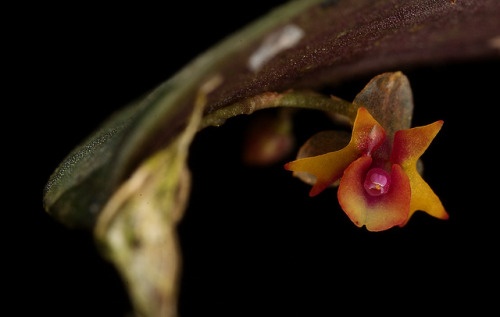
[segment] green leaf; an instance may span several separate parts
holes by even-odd
[[[115,185],[109,177],[113,173],[112,160],[130,124],[137,115],[140,109],[141,103],[136,102],[113,116],[102,125],[99,129],[80,145],[71,152],[53,173],[44,189],[44,205],[47,211],[63,223],[71,227],[92,227],[101,208],[108,198],[108,194]]]

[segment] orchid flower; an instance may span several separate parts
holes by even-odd
[[[365,226],[370,231],[382,231],[398,225],[403,227],[408,221],[415,211],[420,210],[440,219],[447,219],[448,215],[438,197],[417,171],[417,161],[431,143],[443,125],[443,121],[438,121],[425,126],[399,130],[389,135],[381,124],[375,120],[367,109],[359,106],[356,116],[350,141],[347,146],[339,150],[311,157],[302,158],[286,164],[285,169],[297,172],[306,172],[315,176],[316,180],[310,192],[310,196],[315,196],[340,178],[340,183],[337,194],[340,205],[349,218],[359,227]]]

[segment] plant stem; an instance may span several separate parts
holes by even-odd
[[[352,103],[333,96],[329,97],[321,94],[306,90],[300,90],[296,91],[290,90],[283,93],[268,92],[252,97],[215,111],[204,116],[200,125],[200,130],[210,126],[219,126],[225,123],[226,120],[237,115],[250,114],[258,110],[281,107],[291,107],[317,110],[339,114],[348,117],[352,123],[354,120],[358,106]]]

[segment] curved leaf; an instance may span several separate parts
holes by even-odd
[[[244,101],[271,91],[284,91],[291,88],[316,88],[358,75],[382,71],[391,68],[485,57],[498,57],[498,50],[491,40],[497,38],[500,27],[500,2],[491,0],[479,1],[391,1],[387,0],[333,1],[303,0],[291,2],[279,8],[206,52],[128,111],[128,116],[118,114],[116,121],[102,129],[84,143],[63,162],[50,179],[44,194],[45,207],[52,214],[68,224],[91,227],[107,199],[144,159],[168,144],[183,130],[193,107],[193,99],[202,82],[216,74],[222,78],[222,85],[208,96],[205,115],[210,115],[213,122],[220,122],[239,113],[252,113],[241,108],[248,105]],[[256,55],[266,51],[271,53],[265,53],[256,67]],[[267,107],[266,100],[261,100],[260,108]],[[353,119],[355,112],[345,113]]]
[[[96,234],[129,283],[136,308],[145,315],[176,316],[175,307],[179,255],[176,246],[175,226],[181,214],[186,195],[188,178],[184,172],[187,150],[194,131],[189,124],[200,88],[210,78],[218,77],[222,83],[208,94],[199,127],[222,124],[227,118],[269,107],[290,106],[335,111],[353,120],[358,107],[339,99],[332,99],[302,90],[319,88],[357,76],[417,65],[498,56],[498,31],[500,27],[500,2],[494,0],[474,1],[470,0],[454,1],[419,0],[411,1],[378,0],[341,1],[300,0],[284,5],[206,52],[147,96],[114,117],[68,156],[50,178],[44,192],[44,204],[47,211],[68,225],[92,228],[97,223]],[[131,187],[145,191],[154,204],[146,208],[139,192],[125,190]],[[171,264],[170,270],[162,271],[163,275],[155,281],[157,268]],[[147,175],[150,182],[129,183],[142,178],[137,176]],[[177,147],[180,138],[186,140],[182,147]],[[143,285],[143,272],[150,274]],[[148,224],[153,224],[154,231],[146,230]]]

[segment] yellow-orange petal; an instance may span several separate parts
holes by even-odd
[[[338,151],[332,152],[317,156],[301,159],[285,164],[285,169],[297,172],[306,172],[316,176],[316,181],[309,194],[312,197],[318,194],[341,177],[344,171],[353,161],[357,159],[360,155],[353,147],[348,146]]]
[[[346,169],[339,186],[338,193],[339,202],[342,208],[349,218],[359,227],[366,226],[367,230],[372,231],[382,231],[403,223],[408,217],[411,196],[409,179],[399,164],[393,164],[390,177],[391,177],[390,186],[387,193],[377,196],[370,195],[366,190],[364,186],[365,178],[370,167],[372,161],[371,157],[364,156],[356,160]]]
[[[429,146],[443,125],[443,121],[438,121],[425,126],[402,130],[396,132],[394,137],[393,150],[391,156],[391,162],[401,165],[410,180],[411,192],[411,196],[410,210],[408,218],[402,225],[406,224],[415,211],[421,210],[435,217],[442,219],[448,219],[448,215],[443,206],[439,198],[430,187],[422,178],[417,171],[417,161]]]
[[[340,178],[347,167],[354,161],[361,156],[368,156],[380,146],[385,139],[385,131],[369,113],[365,108],[361,107],[358,110],[350,142],[346,147],[338,151],[328,153],[317,156],[300,159],[285,164],[285,169],[296,172],[306,172],[316,176],[316,182],[311,190],[309,194],[311,197],[317,195],[332,183]]]
[[[366,108],[360,107],[358,110],[356,118],[353,129],[351,140],[348,146],[352,146],[362,155],[371,155],[384,141],[386,136],[384,128],[373,118]]]
[[[428,125],[407,129],[397,131],[394,136],[393,149],[391,156],[391,161],[402,166],[404,168],[409,166],[413,167],[422,154],[427,150],[432,141],[440,130],[443,124],[443,120],[440,120]]]
[[[446,211],[439,198],[425,181],[416,170],[410,170],[406,172],[410,181],[411,190],[411,194],[410,211],[407,220],[400,225],[402,226],[406,225],[410,218],[416,211],[420,210],[425,212],[434,217],[445,220],[449,218],[449,216]]]

